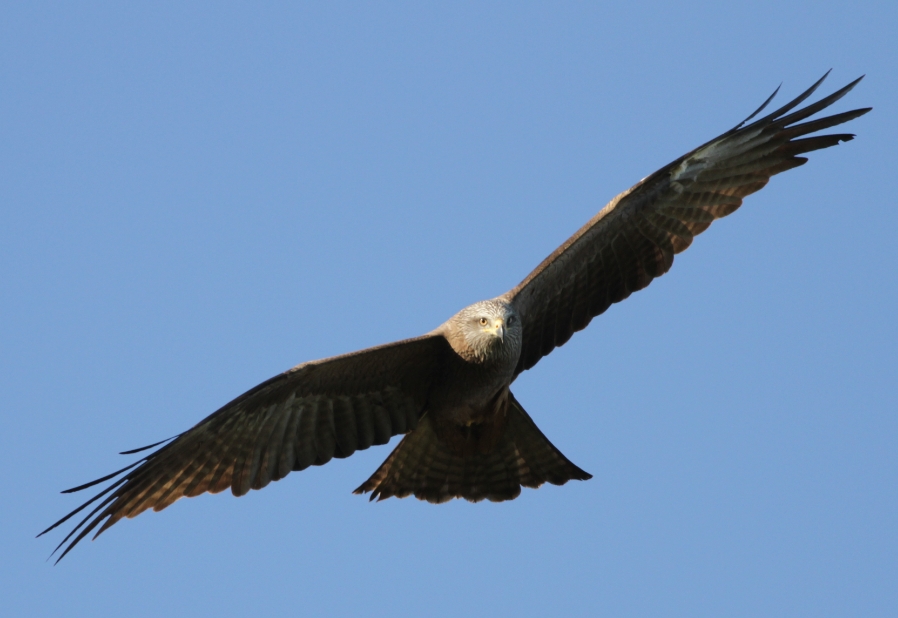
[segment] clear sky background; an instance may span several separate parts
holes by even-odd
[[[89,3],[3,3],[0,13],[0,460],[4,478],[0,528],[0,614],[7,616],[470,616],[893,616],[898,614],[898,306],[895,179],[898,166],[898,10],[894,2],[761,2],[348,4],[152,3],[152,8]],[[594,479],[525,491],[515,502],[431,505],[410,499],[372,503],[352,494],[398,442],[296,474],[240,499],[207,495],[120,523],[92,543],[84,542],[56,567],[44,561],[63,534],[33,536],[86,498],[57,493],[132,462],[116,453],[179,433],[253,385],[297,363],[422,334],[467,304],[508,290],[619,191],[744,118],[782,81],[782,103],[833,67],[824,94],[865,73],[867,77],[834,111],[873,105],[875,111],[847,126],[857,140],[813,155],[808,165],[780,176],[700,237],[665,277],[610,310],[515,383],[514,392],[552,442]]]

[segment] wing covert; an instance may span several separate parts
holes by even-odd
[[[220,492],[229,488],[235,496],[242,496],[252,489],[260,489],[290,473],[350,455],[373,445],[387,443],[392,436],[414,429],[425,407],[432,380],[439,371],[450,347],[442,336],[432,334],[332,358],[303,363],[251,389],[134,464],[98,480],[63,492],[69,493],[90,487],[127,472],[109,487],[41,533],[50,531],[98,500],[102,500],[62,541],[56,551],[77,533],[57,561],[102,522],[95,537],[124,517],[134,517],[147,509],[162,510],[180,498]]]
[[[734,212],[746,196],[763,188],[771,176],[806,163],[802,154],[853,139],[852,133],[802,137],[854,119],[868,112],[870,108],[859,109],[797,124],[840,99],[862,79],[857,79],[831,95],[790,114],[792,110],[811,95],[827,75],[782,108],[747,125],[772,100],[773,96],[738,126],[690,152],[621,193],[539,265],[523,282],[502,296],[520,312],[524,327],[523,347],[516,373],[529,369],[609,307],[641,289],[671,268],[675,254],[687,249],[694,237],[708,228],[713,221]]]

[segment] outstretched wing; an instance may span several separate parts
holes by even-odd
[[[522,283],[501,297],[514,305],[523,319],[523,347],[516,373],[529,369],[614,303],[621,301],[670,269],[674,255],[688,248],[694,236],[704,231],[715,220],[736,211],[744,197],[763,188],[773,175],[804,164],[807,159],[799,155],[853,139],[853,134],[835,134],[807,137],[803,136],[838,125],[867,113],[871,108],[859,109],[797,124],[845,96],[862,78],[815,103],[797,111],[789,113],[812,94],[827,75],[794,100],[769,115],[749,124],[745,124],[767,106],[773,96],[738,126],[667,165],[618,196],[538,266]]]
[[[425,407],[434,375],[438,375],[450,346],[441,335],[428,335],[336,357],[301,364],[251,389],[155,451],[125,469],[62,493],[79,491],[124,474],[109,487],[41,533],[50,531],[98,500],[105,497],[58,545],[56,551],[77,533],[57,561],[105,519],[95,537],[124,517],[133,517],[148,509],[162,510],[181,497],[220,492],[229,487],[236,497],[285,477],[290,471],[327,463],[332,457],[343,458],[372,445],[387,443],[392,436],[414,429]]]

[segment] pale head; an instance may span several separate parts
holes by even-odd
[[[454,349],[462,356],[468,360],[479,362],[495,359],[512,360],[516,363],[521,350],[522,328],[520,317],[510,304],[498,299],[492,299],[473,304],[461,310],[446,323],[448,330],[448,338]]]

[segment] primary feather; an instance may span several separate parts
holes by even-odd
[[[522,488],[591,478],[549,443],[508,389],[515,378],[587,325],[591,319],[669,270],[675,257],[715,220],[736,211],[745,196],[761,189],[773,175],[806,163],[803,154],[853,139],[847,132],[805,137],[870,112],[870,107],[801,122],[840,99],[861,79],[794,113],[825,78],[774,113],[749,123],[773,99],[773,95],[743,123],[670,163],[619,195],[537,267],[521,284],[500,297],[469,306],[427,335],[298,366],[251,389],[177,437],[129,453],[163,446],[117,472],[63,493],[77,492],[122,475],[104,490],[42,532],[41,536],[98,502],[57,547],[61,559],[90,532],[101,533],[125,517],[133,517],[149,509],[162,510],[180,498],[228,489],[238,497],[296,471],[387,442],[393,435],[406,434],[392,454],[356,492],[371,492],[371,499],[412,495],[436,503],[458,497],[473,501],[514,499]]]

